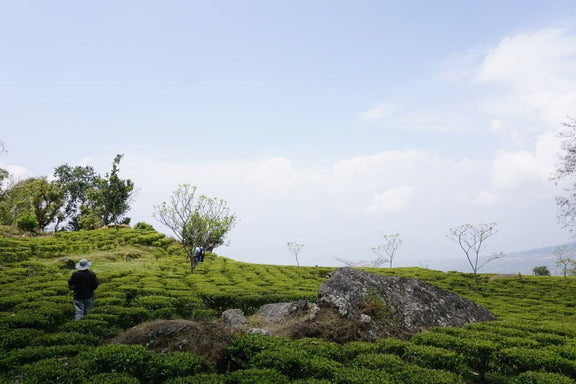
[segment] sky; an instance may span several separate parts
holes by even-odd
[[[199,194],[224,199],[240,220],[229,235],[229,245],[215,249],[218,254],[240,261],[270,264],[297,264],[286,243],[304,244],[298,258],[301,265],[340,266],[340,260],[359,261],[375,258],[371,248],[385,243],[383,236],[397,233],[402,241],[393,265],[434,268],[439,260],[464,257],[462,251],[446,235],[458,225],[496,222],[498,231],[485,247],[486,253],[521,251],[571,242],[571,234],[557,223],[555,198],[563,189],[549,179],[558,165],[559,132],[576,114],[576,4],[573,0],[399,1],[376,0],[206,1],[0,1],[0,139],[8,150],[0,156],[0,166],[19,178],[51,176],[58,165],[89,165],[102,175],[110,171],[115,154],[123,154],[119,177],[133,180],[138,190],[129,215],[134,223],[144,221],[171,235],[153,216],[154,207],[168,200],[180,184],[196,185]]]

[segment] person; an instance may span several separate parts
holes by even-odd
[[[94,292],[97,288],[99,284],[96,274],[90,270],[91,264],[87,259],[83,258],[76,265],[77,271],[73,272],[72,275],[68,281],[68,285],[74,292],[73,302],[75,309],[75,320],[79,320],[91,310],[94,304]]]
[[[204,258],[204,251],[203,247],[199,246],[196,246],[194,250],[194,256],[198,263],[199,262],[203,262]]]

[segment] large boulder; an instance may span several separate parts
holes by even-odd
[[[359,324],[361,339],[373,339],[386,336],[408,337],[424,329],[439,326],[459,327],[469,323],[497,320],[493,314],[476,303],[444,290],[419,279],[380,275],[346,267],[338,269],[330,275],[330,279],[320,285],[318,292],[318,301],[321,311],[331,311],[341,318]]]

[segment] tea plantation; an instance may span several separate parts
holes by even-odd
[[[173,240],[153,230],[115,229],[60,233],[39,237],[23,237],[4,229],[0,242],[0,383],[7,383],[318,383],[454,384],[459,383],[575,383],[576,376],[576,279],[544,276],[530,276],[490,279],[490,275],[481,275],[479,288],[474,287],[472,274],[453,272],[446,273],[419,268],[369,269],[376,273],[419,278],[479,303],[494,313],[500,320],[470,325],[463,328],[435,328],[413,336],[410,340],[382,339],[374,343],[354,342],[342,345],[317,339],[292,339],[254,334],[234,334],[227,342],[225,355],[216,363],[185,351],[157,351],[149,345],[127,345],[110,342],[114,337],[139,324],[158,319],[216,320],[224,309],[239,308],[249,315],[264,303],[302,299],[314,300],[318,287],[334,268],[259,265],[237,262],[211,253],[192,275],[181,249]],[[73,296],[66,283],[77,261],[84,256],[91,261],[100,281],[94,309],[80,321],[74,321]]]

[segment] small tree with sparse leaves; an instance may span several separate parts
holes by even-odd
[[[300,244],[295,242],[288,242],[286,243],[289,251],[295,257],[298,268],[299,266],[299,259],[298,257],[301,250],[304,246],[304,244]]]
[[[451,228],[447,237],[451,239],[457,243],[463,251],[473,271],[475,285],[478,286],[478,280],[477,275],[479,270],[491,261],[504,257],[504,252],[494,253],[488,257],[482,259],[481,254],[486,244],[487,240],[498,232],[495,228],[497,224],[493,223],[474,225],[466,224]]]

